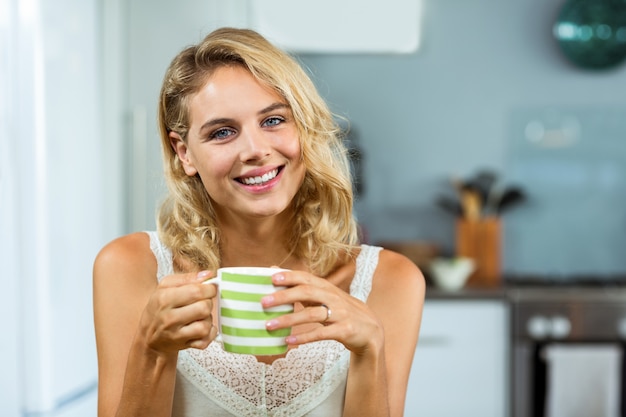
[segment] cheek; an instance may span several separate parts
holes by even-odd
[[[291,163],[293,171],[298,171],[302,173],[302,177],[304,176],[305,168],[303,159],[300,145],[298,141],[294,141],[293,143],[287,146],[283,150],[283,155],[290,160],[290,165]]]
[[[306,173],[306,167],[303,160],[299,157],[298,153],[298,158],[293,160],[292,161],[292,169],[294,173],[294,178],[298,178],[297,182],[298,182],[299,186],[302,186]]]
[[[205,157],[197,163],[196,167],[200,176],[205,184],[206,187],[216,183],[219,178],[228,177],[232,166],[232,161],[226,156],[221,157],[218,155],[211,155],[211,157]]]
[[[295,162],[300,162],[302,159],[302,154],[300,142],[296,134],[296,140],[286,141],[283,148],[283,152],[286,157]]]

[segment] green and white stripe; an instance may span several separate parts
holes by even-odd
[[[284,353],[287,349],[285,338],[291,333],[291,329],[267,330],[265,324],[268,320],[293,311],[293,305],[285,305],[264,309],[260,302],[261,298],[282,288],[274,287],[271,280],[271,276],[262,276],[246,274],[245,268],[239,268],[238,273],[222,272],[220,287],[220,311],[221,335],[225,350],[235,353],[240,353],[258,355],[272,355]]]

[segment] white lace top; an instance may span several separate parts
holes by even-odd
[[[332,340],[309,343],[289,351],[285,358],[277,359],[270,365],[258,362],[254,356],[229,353],[222,350],[221,342],[217,339],[204,350],[188,349],[179,352],[173,413],[173,417],[230,417],[234,416],[311,417],[333,417],[342,415],[350,353],[341,343]],[[371,289],[373,274],[378,263],[379,247],[363,245],[356,261],[356,272],[350,287],[350,294],[362,301],[366,301]],[[159,281],[165,276],[173,273],[172,255],[170,250],[161,243],[156,232],[147,232],[150,236],[150,246],[157,260],[158,268],[157,277]]]

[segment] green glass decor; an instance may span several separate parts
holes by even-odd
[[[553,29],[553,33],[559,44],[564,55],[576,66],[587,69],[606,69],[615,67],[623,62],[626,57],[626,0],[566,0],[561,10]]]

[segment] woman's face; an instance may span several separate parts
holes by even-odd
[[[214,204],[218,218],[225,219],[229,216],[244,217],[266,217],[281,213],[288,207],[303,182],[305,167],[301,160],[298,133],[292,112],[286,101],[274,91],[262,85],[245,69],[236,66],[218,68],[200,91],[190,99],[190,126],[186,145],[175,132],[169,136],[187,175],[192,176],[198,174]]]

